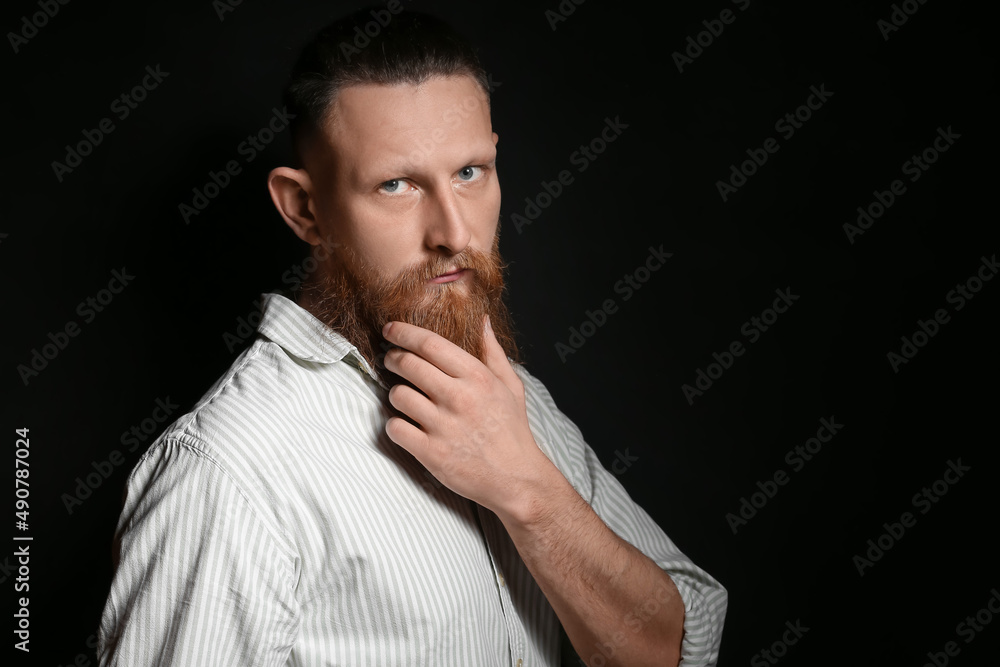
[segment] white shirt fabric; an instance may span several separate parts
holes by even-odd
[[[560,665],[560,623],[495,515],[439,484],[410,454],[386,438],[387,390],[353,346],[291,300],[277,294],[267,294],[256,340],[190,411],[175,422],[149,447],[130,475],[115,541],[117,566],[100,627],[98,653],[100,665],[260,666],[427,665],[536,667]],[[525,388],[529,422],[537,444],[610,528],[651,558],[672,577],[685,603],[682,666],[715,664],[728,599],[722,586],[683,554],[601,464],[576,427],[556,407],[543,385],[518,365]],[[629,621],[639,629],[658,604],[653,594]]]

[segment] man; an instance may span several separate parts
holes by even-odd
[[[363,50],[351,47],[354,27],[372,19],[364,12],[325,29],[302,54],[287,92],[298,165],[273,169],[268,184],[276,208],[293,231],[311,246],[319,267],[295,300],[268,294],[257,339],[205,396],[151,446],[130,476],[118,536],[119,562],[101,626],[101,665],[556,665],[573,654],[560,648],[561,631],[587,665],[705,665],[716,662],[726,604],[725,589],[683,555],[602,466],[577,429],[556,407],[545,388],[519,364],[506,309],[498,244],[500,199],[487,79],[473,51],[440,22],[421,15],[398,14]]]

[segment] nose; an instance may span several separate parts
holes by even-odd
[[[425,211],[425,244],[431,250],[449,255],[458,254],[467,248],[471,240],[471,232],[464,215],[461,205],[452,189],[449,187],[435,193]]]

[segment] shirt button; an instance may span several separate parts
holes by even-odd
[[[499,584],[502,588],[505,584],[505,580],[502,574],[503,573],[498,573],[498,578]]]
[[[517,667],[522,667],[522,664],[523,660],[519,658],[517,662]]]

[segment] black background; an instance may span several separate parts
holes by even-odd
[[[982,609],[999,581],[996,546],[997,281],[988,282],[960,311],[945,296],[999,250],[996,235],[997,95],[991,25],[977,3],[928,1],[885,40],[877,22],[894,12],[890,2],[805,3],[752,1],[745,11],[727,1],[671,3],[654,11],[639,3],[584,2],[553,29],[545,13],[559,2],[473,3],[413,1],[403,5],[445,16],[477,45],[495,82],[493,123],[500,136],[498,168],[504,193],[502,251],[510,263],[509,292],[529,369],[543,380],[609,467],[625,449],[635,460],[618,478],[685,552],[726,586],[731,596],[719,665],[746,664],[781,638],[787,620],[810,628],[778,663],[922,665],[949,640],[962,649],[951,665],[984,665],[999,653],[1000,621],[986,626],[967,644],[955,625]],[[286,132],[249,164],[236,151],[241,141],[267,124],[297,51],[317,28],[357,6],[353,3],[246,1],[220,16],[211,3],[69,3],[15,53],[8,40],[4,66],[5,208],[0,228],[0,264],[4,280],[3,435],[12,459],[17,428],[30,428],[31,654],[13,651],[16,665],[86,664],[112,572],[111,545],[125,476],[143,449],[127,452],[120,435],[151,416],[158,398],[189,408],[237,355],[223,339],[251,314],[259,293],[285,287],[281,274],[301,262],[303,249],[275,212],[265,189],[266,173],[289,159]],[[787,288],[800,299],[691,405],[680,389],[735,340],[749,341],[739,329]],[[852,245],[842,227],[897,178],[907,191]],[[232,158],[244,169],[187,225],[177,208]],[[781,148],[724,203],[715,185],[770,136]],[[941,307],[952,319],[896,373],[886,357]],[[116,128],[60,183],[51,166],[106,116]],[[735,535],[726,518],[781,468],[791,479]],[[907,510],[917,523],[861,576],[853,560]],[[118,120],[109,105],[158,64],[170,75],[125,119]],[[565,363],[555,349],[609,297],[620,307]],[[940,126],[961,136],[916,183],[901,171],[903,163],[932,144]],[[17,369],[72,320],[81,332],[25,385]],[[566,168],[575,179],[532,223],[517,230],[511,218]],[[727,7],[737,16],[681,73],[672,57]],[[815,435],[822,417],[845,425],[798,473],[785,462],[785,453]],[[673,255],[627,302],[613,287],[660,245]],[[924,515],[910,501],[958,459],[972,468]],[[136,278],[89,324],[76,311],[123,267]],[[775,131],[775,122],[801,105],[821,83],[833,94],[790,139]],[[599,135],[608,116],[629,125],[582,173],[569,156]],[[126,460],[69,514],[64,499],[117,448]],[[15,32],[39,6],[22,0],[4,6],[0,27]],[[2,635],[13,645],[14,573],[5,568],[0,577],[7,603]]]

